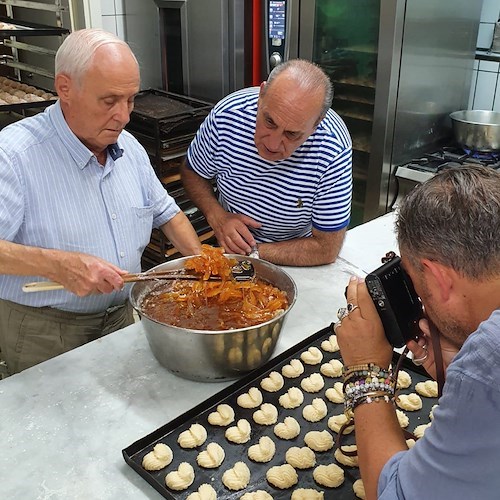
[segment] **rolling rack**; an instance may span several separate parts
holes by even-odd
[[[133,111],[126,129],[136,137],[146,150],[156,174],[169,193],[188,217],[202,242],[211,244],[215,243],[213,232],[202,213],[192,203],[187,196],[180,180],[180,166],[186,154],[187,150],[199,127],[212,108],[212,103],[157,89],[148,89],[140,92],[136,97]],[[181,256],[178,251],[159,230],[154,229],[150,241],[143,254],[142,267],[146,270],[164,262]]]

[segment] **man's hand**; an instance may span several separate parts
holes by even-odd
[[[210,218],[210,224],[213,229],[219,244],[224,248],[227,253],[241,254],[245,255],[250,253],[251,249],[256,243],[254,237],[248,228],[258,228],[262,225],[252,218],[246,215],[229,213],[221,210],[216,217]]]
[[[47,277],[52,280],[61,284],[68,290],[81,297],[96,293],[109,293],[121,290],[124,284],[122,276],[128,272],[102,259],[84,253],[72,252],[54,251],[54,261],[53,269]]]
[[[431,332],[430,324],[428,320],[424,318],[419,321],[419,327],[422,333],[421,337],[416,341],[411,341],[407,342],[407,346],[416,359],[425,357],[422,366],[433,379],[436,380],[436,369],[432,337],[433,333],[440,336],[439,337],[443,363],[443,368],[445,372],[448,366],[460,349],[446,340],[434,327]]]
[[[337,338],[344,364],[348,366],[369,363],[374,363],[383,368],[388,368],[392,358],[392,347],[386,338],[381,321],[363,279],[352,277],[347,288],[347,303],[357,307],[344,318],[336,329]]]

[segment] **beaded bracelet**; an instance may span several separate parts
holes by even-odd
[[[377,376],[389,376],[392,372],[388,369],[384,369],[377,365],[373,363],[368,363],[368,364],[345,366],[343,368],[343,372],[344,380],[348,379],[352,373],[357,373],[355,374],[367,372],[365,374],[372,373]]]
[[[358,406],[362,404],[383,401],[389,403],[394,403],[394,394],[391,394],[384,391],[375,391],[373,392],[367,393],[355,399],[349,400],[345,399],[345,404],[344,413],[346,417],[350,419],[354,418],[354,411]]]

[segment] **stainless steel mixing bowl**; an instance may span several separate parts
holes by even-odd
[[[239,255],[228,255],[238,260],[249,260],[253,263],[257,276],[287,293],[289,305],[287,310],[279,314],[271,320],[254,326],[239,329],[218,331],[197,330],[177,327],[158,322],[144,314],[140,307],[146,294],[159,284],[153,281],[136,282],[130,289],[130,302],[139,314],[151,349],[158,362],[173,373],[188,379],[204,381],[218,381],[238,378],[246,373],[263,365],[272,355],[287,315],[296,300],[297,290],[295,283],[287,273],[274,264],[261,260]],[[187,256],[157,266],[149,271],[153,272],[184,268]]]

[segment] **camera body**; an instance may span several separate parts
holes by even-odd
[[[416,339],[419,333],[418,322],[423,315],[422,306],[419,298],[410,279],[401,266],[401,259],[391,252],[386,257],[390,259],[374,271],[366,276],[365,280],[368,290],[381,319],[387,339],[393,347],[403,347],[408,340]]]

